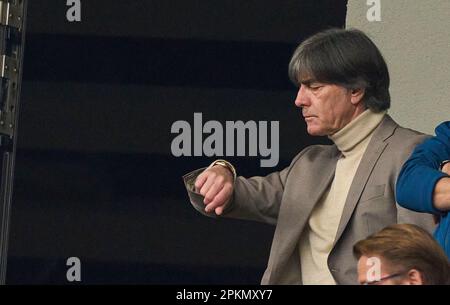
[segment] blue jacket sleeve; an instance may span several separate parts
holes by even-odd
[[[437,214],[442,214],[442,212],[436,209],[433,204],[433,193],[435,186],[439,179],[449,176],[439,170],[439,166],[441,162],[450,158],[450,121],[443,123],[436,128],[436,137],[431,138],[416,147],[411,156],[403,166],[397,181],[396,188],[397,202],[403,207],[419,212],[425,212]]]

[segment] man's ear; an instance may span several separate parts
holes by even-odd
[[[416,269],[412,269],[408,271],[407,275],[407,279],[410,285],[424,285],[424,280],[422,276],[421,272]]]
[[[355,89],[351,89],[351,102],[354,106],[355,105],[359,104],[362,100],[364,96],[365,92],[365,89],[363,88],[357,88]]]

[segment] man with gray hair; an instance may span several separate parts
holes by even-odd
[[[234,167],[224,160],[216,160],[209,167],[194,171],[183,176],[191,202],[198,211],[210,217],[227,217],[259,221],[276,226],[268,264],[261,284],[357,284],[356,261],[352,254],[352,248],[355,243],[389,225],[397,223],[413,223],[432,231],[432,217],[404,209],[396,204],[395,193],[395,181],[402,165],[416,145],[424,140],[425,136],[417,132],[400,127],[387,113],[390,103],[388,68],[378,48],[363,32],[356,30],[330,29],[319,33],[305,40],[295,51],[289,65],[289,77],[299,88],[295,102],[307,124],[307,132],[313,136],[328,136],[335,144],[309,146],[299,153],[287,168],[264,177],[238,178]]]

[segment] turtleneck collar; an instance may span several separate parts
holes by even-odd
[[[365,111],[340,130],[333,134],[328,137],[334,142],[341,153],[345,156],[349,154],[354,148],[372,134],[376,127],[380,124],[387,112],[387,111],[376,113],[369,109]]]

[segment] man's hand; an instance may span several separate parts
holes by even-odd
[[[445,177],[443,178],[442,178],[436,183],[435,188],[433,194],[433,200],[434,206],[438,209],[442,211],[449,211],[450,209],[450,178],[446,177]],[[448,175],[450,175],[450,163],[446,163],[442,168],[441,170]]]
[[[439,179],[435,186],[433,194],[433,201],[434,205],[438,210],[443,211],[449,211],[450,209],[450,178],[448,177],[444,177],[440,179]],[[445,171],[445,165],[442,170]]]
[[[214,211],[218,215],[222,214],[233,193],[234,178],[232,173],[226,168],[220,165],[216,165],[206,170],[198,176],[195,182],[195,188],[197,192],[204,196],[204,203],[206,206],[205,211],[208,212]]]

